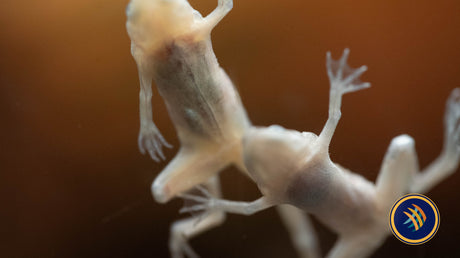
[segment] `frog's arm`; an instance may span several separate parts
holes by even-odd
[[[152,104],[151,100],[152,96],[152,76],[148,68],[148,63],[143,58],[142,50],[132,44],[132,54],[137,63],[139,75],[140,87],[140,91],[139,95],[140,101],[140,130],[138,138],[138,145],[142,154],[148,152],[152,159],[159,162],[161,157],[164,161],[165,157],[162,150],[162,145],[171,148],[171,146],[164,138],[153,121],[152,110]]]
[[[331,58],[331,53],[327,52],[327,58],[326,62],[328,75],[330,82],[329,116],[325,126],[324,127],[318,138],[318,147],[323,150],[328,151],[331,140],[341,116],[341,111],[340,111],[343,93],[344,94],[370,87],[370,83],[363,83],[359,80],[359,76],[367,70],[367,66],[361,66],[360,68],[354,69],[350,68],[347,64],[347,60],[349,53],[349,49],[345,49],[340,60],[336,61]]]
[[[206,27],[208,31],[211,31],[226,15],[230,12],[233,7],[233,0],[219,0],[218,2],[218,6],[207,16],[203,19],[205,23],[205,29]]]

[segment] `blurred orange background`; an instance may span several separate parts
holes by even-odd
[[[0,7],[0,190],[3,205],[0,211],[0,257],[167,257],[168,225],[182,216],[177,213],[183,201],[175,200],[165,205],[154,203],[149,185],[167,163],[156,164],[137,150],[138,116],[138,82],[136,66],[130,54],[130,44],[125,28],[125,7],[128,1],[1,0]],[[345,47],[351,48],[350,63],[354,68],[365,63],[369,68],[362,80],[372,82],[372,88],[344,96],[341,120],[331,147],[332,159],[372,180],[376,178],[382,158],[392,137],[406,132],[415,138],[421,167],[432,161],[442,149],[444,102],[453,88],[460,86],[460,2],[456,0],[426,1],[312,1],[308,0],[268,1],[235,1],[233,10],[215,29],[212,36],[215,53],[237,86],[251,120],[258,125],[280,124],[285,127],[319,133],[327,117],[328,83],[325,68],[325,54],[329,49],[337,59]],[[191,244],[202,257],[296,257],[274,208],[249,217],[229,215],[225,224],[192,240]],[[437,235],[427,244],[420,246],[406,246],[391,236],[373,257],[452,257],[458,254],[460,175],[458,171],[427,194],[440,208],[442,222]],[[223,188],[226,198],[252,201],[260,195],[256,187],[232,167],[222,172]],[[179,144],[161,98],[156,94],[154,98],[154,119],[165,137],[175,148],[166,152],[169,160],[173,157]],[[323,253],[331,247],[337,237],[322,226],[316,223]],[[216,7],[217,0],[190,1],[204,15]]]

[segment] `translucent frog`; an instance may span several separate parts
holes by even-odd
[[[375,184],[333,162],[329,156],[329,146],[341,115],[340,107],[343,94],[367,88],[371,84],[359,82],[359,76],[366,70],[365,66],[352,70],[346,63],[349,52],[347,48],[339,61],[332,60],[330,53],[327,54],[327,71],[330,82],[330,92],[329,115],[327,122],[319,135],[287,129],[276,125],[265,128],[255,127],[248,130],[243,139],[243,150],[244,162],[252,179],[256,182],[263,196],[252,202],[241,202],[190,195],[185,197],[201,203],[191,207],[185,208],[181,211],[218,210],[246,215],[250,215],[274,205],[289,204],[299,208],[314,216],[325,225],[338,234],[338,240],[326,257],[367,257],[379,247],[390,233],[388,225],[388,214],[394,202],[403,195],[409,193],[425,193],[442,180],[457,170],[460,154],[459,140],[460,134],[460,88],[454,89],[447,101],[444,123],[445,127],[444,145],[440,156],[424,170],[419,171],[414,141],[409,135],[402,135],[393,139],[383,160],[380,172]],[[320,257],[319,252],[314,252],[313,257]],[[308,257],[305,252],[301,256]]]
[[[164,203],[202,184],[213,197],[220,197],[220,185],[217,173],[228,165],[235,165],[248,176],[242,157],[242,136],[252,127],[237,91],[224,70],[220,67],[212,48],[210,35],[212,30],[233,7],[233,0],[219,0],[217,8],[205,17],[191,7],[187,0],[132,0],[127,7],[127,29],[131,42],[131,51],[138,68],[140,84],[140,129],[138,141],[140,151],[144,154],[148,152],[153,160],[166,159],[161,148],[170,146],[162,136],[152,119],[152,80],[165,103],[181,144],[179,152],[153,182],[151,190],[156,201]],[[217,210],[208,212],[199,217],[185,219],[174,223],[171,228],[170,250],[173,257],[197,256],[187,243],[188,239],[223,222],[226,213]],[[306,231],[296,229],[298,222],[308,228],[308,221],[303,220],[300,210],[287,206],[280,206],[279,211],[294,239],[311,235]],[[299,243],[298,249],[313,249],[305,247],[304,243]]]
[[[165,159],[161,146],[169,146],[160,133],[152,120],[151,95],[152,97],[151,83],[154,81],[160,94],[164,100],[181,144],[181,149],[174,159],[158,177],[152,187],[153,194],[156,200],[163,203],[180,193],[198,184],[203,183],[223,167],[232,162],[238,163],[235,158],[243,132],[249,127],[250,123],[238,94],[228,76],[219,65],[211,46],[210,34],[215,25],[232,9],[232,1],[219,1],[218,7],[210,14],[204,18],[184,0],[133,0],[127,8],[127,29],[132,41],[131,51],[138,67],[141,87],[140,94],[140,115],[141,125],[138,144],[142,153],[148,152],[153,160]]]

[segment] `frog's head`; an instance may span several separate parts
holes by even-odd
[[[176,36],[184,33],[190,30],[197,12],[191,7],[187,0],[131,0],[126,9],[127,19],[127,23],[126,24],[128,33],[133,43],[145,50],[153,47],[157,44]]]

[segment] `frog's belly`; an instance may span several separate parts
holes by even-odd
[[[293,176],[287,188],[286,196],[289,203],[307,211],[313,211],[321,208],[323,203],[327,202],[330,197],[331,185],[332,175],[329,169],[321,163],[312,164],[312,165]]]
[[[244,122],[246,116],[238,95],[228,77],[218,64],[211,47],[210,42],[206,41],[195,42],[184,40],[168,44],[163,53],[167,53],[162,58],[158,58],[154,70],[154,78],[158,89],[166,103],[171,118],[174,123],[179,134],[193,135],[198,137],[213,138],[220,138],[229,133],[224,130],[230,130],[234,126]]]
[[[167,106],[169,114],[178,132],[184,131],[193,135],[210,138],[219,138],[226,134],[225,130],[233,124],[239,124],[238,118],[245,117],[239,113],[245,113],[231,82],[222,70],[220,75],[205,76],[199,73],[192,73],[182,70],[178,70],[174,73],[172,78],[162,79],[157,79],[157,86]]]
[[[201,102],[196,99],[189,99],[192,98],[197,98],[200,96],[193,93],[183,98],[178,98],[177,95],[173,99],[166,102],[169,114],[178,132],[182,132],[188,135],[193,135],[198,137],[211,138],[220,138],[224,132],[222,130],[222,125],[217,121],[222,119],[218,117],[221,112],[220,108],[208,104],[204,98]]]
[[[300,207],[312,213],[323,223],[338,233],[348,233],[361,230],[366,227],[373,227],[377,225],[375,201],[375,194],[373,185],[360,176],[348,172],[340,168],[341,172],[337,173],[330,169],[325,169],[321,166],[312,166],[316,169],[316,173],[305,173],[296,177],[289,189],[291,190],[290,200]]]

